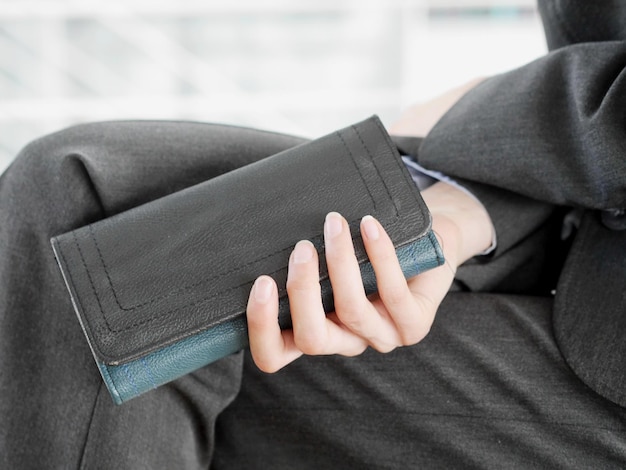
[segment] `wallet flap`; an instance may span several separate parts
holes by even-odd
[[[325,216],[330,211],[340,212],[350,224],[359,261],[366,261],[367,257],[358,233],[358,224],[364,215],[371,214],[383,224],[397,248],[427,235],[430,228],[430,216],[398,153],[377,117],[368,120],[230,172],[192,187],[54,238],[52,244],[82,325],[96,358],[107,364],[124,363],[245,314],[249,291],[256,277],[267,273],[277,281],[284,305],[288,258],[293,247],[300,239],[310,239],[323,252],[322,230]],[[321,278],[328,277],[322,261]]]

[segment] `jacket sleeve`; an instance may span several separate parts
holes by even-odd
[[[626,206],[626,42],[614,41],[579,44],[561,48],[525,66],[487,80],[465,95],[437,124],[424,140],[419,150],[418,160],[421,165],[441,171],[464,182],[486,206],[494,222],[498,238],[497,254],[513,246],[539,226],[555,206],[563,206],[599,210],[611,213],[623,211]]]
[[[437,169],[453,176],[501,188],[552,204],[602,210],[623,209],[626,203],[626,41],[579,44],[557,50],[523,67],[485,81],[462,98],[440,121],[422,143],[418,159],[425,167]]]

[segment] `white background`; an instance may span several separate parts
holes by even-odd
[[[238,124],[314,137],[377,113],[389,124],[405,106],[427,99],[477,76],[487,76],[514,68],[546,53],[540,22],[531,0],[205,0],[0,0],[0,172],[29,140],[76,123],[116,119],[180,119]]]

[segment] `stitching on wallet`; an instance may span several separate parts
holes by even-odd
[[[116,331],[112,329],[104,312],[98,295],[95,289],[95,287],[91,278],[90,272],[87,266],[78,242],[77,237],[73,233],[74,244],[77,248],[81,259],[81,263],[88,276],[90,286],[98,304],[101,313],[105,323],[109,331]],[[58,251],[65,266],[68,266],[67,260],[61,242],[58,245]],[[83,311],[82,303],[77,289],[74,290],[76,296],[75,300],[76,304],[80,304]],[[72,285],[76,285],[72,274],[71,269],[67,269],[69,280]],[[93,344],[92,347],[96,348],[97,344]],[[107,370],[107,374],[110,375]],[[113,382],[112,377],[111,380]]]
[[[377,165],[374,157],[371,152],[369,148],[364,141],[358,129],[354,125],[350,127],[356,132],[357,137],[361,144],[365,149],[384,187],[389,198],[392,202],[394,208],[395,214],[394,214],[397,218],[399,215],[398,209],[396,203],[396,202],[393,198],[387,185]]]
[[[153,298],[144,302],[127,307],[122,305],[118,297],[112,281],[109,274],[107,265],[104,259],[98,243],[90,225],[89,227],[90,235],[95,245],[100,261],[103,266],[105,273],[116,303],[119,309],[123,311],[132,311],[153,303],[170,297],[179,295],[200,285],[208,283],[218,278],[229,275],[284,252],[289,251],[291,247],[281,249],[260,258],[237,267],[210,277],[198,281],[192,284],[181,287],[168,293]],[[311,242],[320,242],[321,236],[311,238]],[[221,293],[230,292],[229,288]],[[246,283],[236,287],[240,287],[248,283]]]
[[[214,294],[210,296],[169,310],[119,329],[112,328],[102,306],[92,278],[75,235],[74,242],[77,246],[84,269],[87,271],[90,284],[106,326],[112,332],[122,332],[143,324],[151,322],[173,312],[198,305],[231,291],[253,283],[249,281]],[[110,277],[107,266],[91,227],[89,225],[90,235],[96,247],[101,262],[115,300],[119,308],[124,311],[130,311],[171,296],[179,295],[185,291],[216,278],[230,274],[280,253],[290,250],[291,246],[226,272],[184,287],[160,297],[153,298],[141,304],[131,307],[123,307],[120,303]],[[388,222],[389,229],[393,229],[397,226],[399,217],[397,207],[381,174],[374,161],[373,155],[354,126],[352,126],[373,164],[379,177],[385,188],[388,196],[393,203],[396,217]],[[374,206],[376,206],[368,185],[355,160],[353,154],[347,146],[341,135],[338,131],[337,133],[356,167]],[[267,274],[272,275],[288,268],[286,266]],[[319,236],[311,239],[318,241],[323,237]],[[353,225],[359,220],[348,222]],[[380,132],[380,124],[376,124]]]
[[[229,292],[236,290],[247,285],[251,287],[254,281],[248,281],[241,284],[226,289],[207,297],[174,308],[163,312],[153,317],[146,318],[142,320],[133,323],[123,328],[116,329],[111,326],[106,315],[102,309],[100,302],[98,302],[104,321],[109,331],[116,333],[128,330],[141,325],[148,323],[161,317],[185,308],[194,307],[200,305]],[[287,269],[287,267],[283,267],[279,269],[266,274],[271,276]],[[279,297],[283,297],[286,293],[286,289],[280,287],[278,291]],[[398,219],[390,221],[389,226],[390,228],[395,229]],[[324,272],[320,278],[320,282],[328,279],[328,272]],[[224,318],[224,321],[228,321],[232,317]],[[358,236],[354,238],[357,240],[362,237]],[[354,220],[351,224],[355,224]]]
[[[338,130],[336,133],[344,147],[350,156],[353,163],[364,185],[373,204],[374,210],[376,210],[376,203],[367,183],[358,165],[357,165],[355,157],[353,153],[350,149],[343,137]],[[382,177],[378,171],[374,162],[373,161],[373,156],[368,150],[367,152],[379,176],[382,181]],[[357,131],[357,135],[361,142],[360,136]],[[353,125],[352,128],[356,130]]]
[[[284,248],[273,252],[262,257],[239,266],[193,283],[176,289],[166,294],[161,295],[141,303],[135,304],[131,306],[123,306],[118,296],[110,275],[101,250],[94,234],[91,226],[87,226],[89,227],[90,236],[94,243],[101,263],[102,264],[115,301],[119,309],[123,311],[132,311],[161,300],[180,295],[200,285],[208,283],[221,277],[235,273],[255,264],[290,250],[293,248],[291,247]],[[338,130],[336,133],[347,152],[368,193],[374,209],[376,211],[376,203],[361,170],[358,166],[354,155],[341,135]],[[373,161],[374,157],[357,133],[358,138],[364,146],[376,170],[379,177],[382,182],[382,176]],[[322,239],[321,235],[310,239],[314,244],[319,243]],[[385,184],[389,198],[392,198]],[[394,208],[397,216],[397,209],[394,204]],[[243,283],[240,287],[248,283]],[[222,292],[228,292],[230,289]]]
[[[415,184],[408,173],[409,172],[402,171],[402,164],[401,159],[394,159],[397,167],[400,171],[400,173],[404,178],[407,184]],[[393,147],[394,145],[392,141],[384,129],[380,121],[376,121],[375,124],[378,128],[389,147]],[[417,197],[415,193],[411,193],[414,200],[418,203],[417,205],[421,207],[422,205]]]
[[[104,315],[104,311],[98,295],[90,272],[86,264],[84,256],[77,238],[75,232],[72,232],[73,239],[78,251],[83,267],[87,273],[87,274],[92,291],[95,297],[101,312],[103,312],[103,316],[104,316],[106,321],[106,315]],[[108,322],[106,322],[107,326],[110,328]]]

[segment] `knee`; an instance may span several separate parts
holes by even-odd
[[[7,172],[12,178],[18,177],[30,179],[37,178],[47,178],[51,176],[56,168],[60,167],[65,159],[69,156],[76,153],[78,140],[80,135],[80,128],[85,126],[74,126],[36,139],[29,143],[18,153]]]
[[[0,178],[0,211],[19,221],[33,230],[40,230],[42,221],[49,221],[51,226],[56,226],[57,222],[62,226],[59,230],[96,219],[99,213],[98,201],[88,174],[80,157],[79,147],[76,142],[79,129],[71,128],[39,138],[25,146]]]

